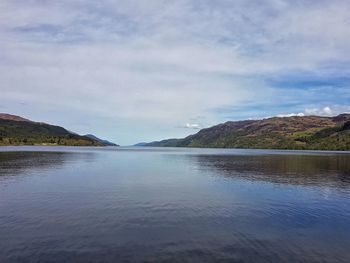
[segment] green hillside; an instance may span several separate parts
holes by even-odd
[[[11,145],[56,145],[79,146],[103,146],[103,144],[95,140],[85,136],[74,134],[61,127],[47,124],[43,123],[33,122],[25,119],[21,120],[15,120],[7,118],[3,119],[0,118],[0,146]]]
[[[301,150],[305,149],[324,150],[350,150],[350,114],[342,114],[335,117],[327,117],[311,116],[299,117],[271,118],[260,120],[232,121],[221,124],[202,130],[195,134],[182,139],[172,139],[149,143],[147,146],[180,147],[198,147],[221,148],[243,148],[288,149],[296,149]]]

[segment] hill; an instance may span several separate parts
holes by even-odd
[[[19,116],[7,114],[5,113],[0,113],[0,119],[3,120],[19,121],[28,122],[33,122],[29,120]]]
[[[201,130],[197,133],[182,139],[170,139],[146,144],[146,146],[179,147],[198,147],[221,148],[254,148],[277,149],[291,149],[338,150],[350,150],[350,114],[342,114],[335,117],[306,116],[302,117],[276,117],[259,120],[231,121]]]
[[[104,144],[97,140],[70,132],[62,127],[39,122],[35,122],[18,116],[1,113],[0,116],[0,146],[9,145],[56,145],[79,146],[104,146]]]
[[[88,135],[84,135],[87,137],[97,141],[101,143],[106,146],[119,146],[119,145],[114,143],[107,140],[101,139],[97,137],[96,136],[91,134],[86,134]]]
[[[137,143],[131,146],[140,147],[141,147],[149,145],[151,143],[141,142],[139,143]]]

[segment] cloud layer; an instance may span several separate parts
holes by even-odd
[[[5,0],[0,3],[0,44],[1,110],[35,119],[59,124],[81,133],[92,133],[125,144],[171,137],[181,137],[193,131],[181,127],[194,128],[205,127],[222,121],[275,115],[293,112],[307,114],[331,115],[349,109],[350,94],[349,83],[350,45],[350,32],[349,1],[288,1],[276,0],[254,1],[163,1],[159,0],[97,1],[73,1]]]

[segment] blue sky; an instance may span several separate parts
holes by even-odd
[[[0,4],[0,99],[0,111],[20,115],[34,120],[57,124],[82,134],[91,133],[124,145],[167,138],[180,137],[196,132],[199,128],[206,127],[228,120],[253,119],[274,116],[305,115],[321,115],[330,116],[350,111],[350,15],[350,2],[346,0],[322,1],[245,0],[189,1],[133,0],[117,1],[107,0],[93,1],[71,0],[50,1],[40,0],[2,0]]]

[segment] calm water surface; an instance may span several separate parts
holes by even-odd
[[[350,153],[305,152],[252,150],[226,150],[155,148],[132,148],[4,147],[0,150],[0,262],[190,262],[350,262]]]

